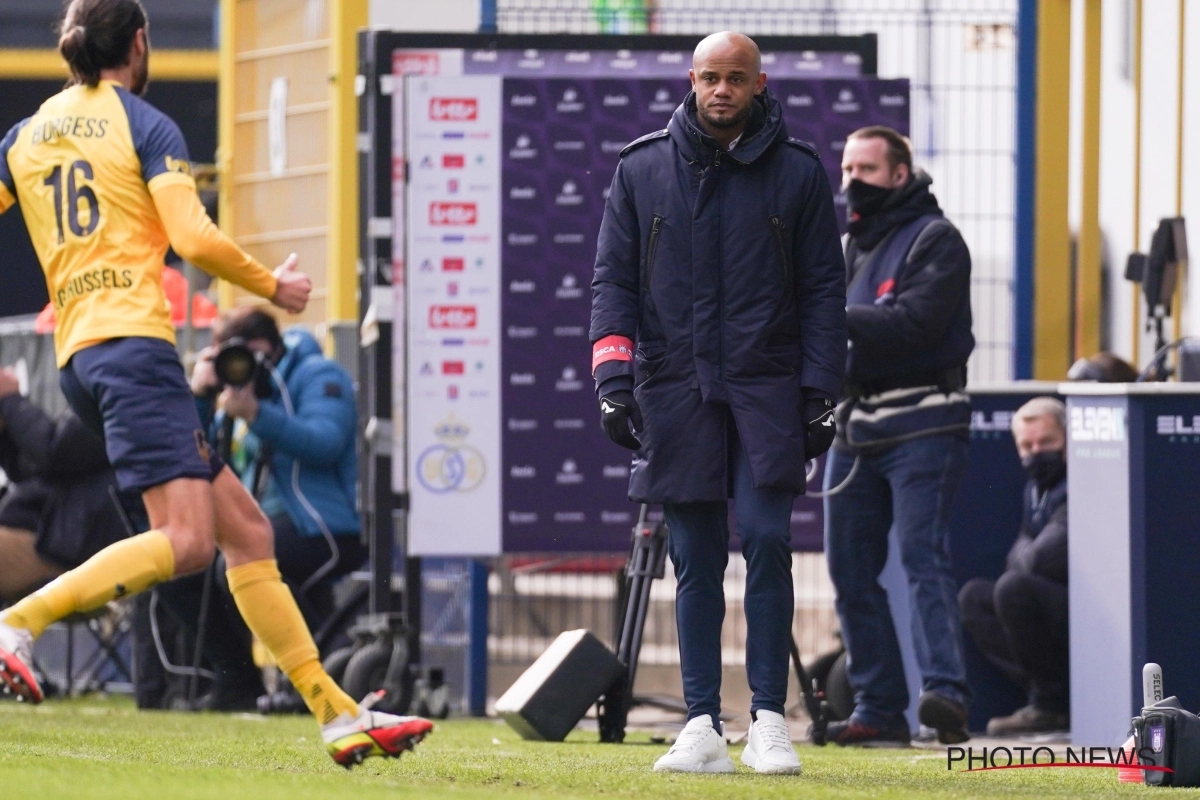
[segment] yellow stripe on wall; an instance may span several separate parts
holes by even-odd
[[[218,214],[224,232],[232,236],[234,207],[233,203],[232,158],[236,112],[234,88],[234,75],[236,64],[235,40],[236,0],[220,0],[220,34],[218,57],[218,130],[217,169],[220,176],[218,200]],[[221,310],[226,311],[233,307],[234,294],[232,285],[227,281],[220,281],[218,285],[218,303]]]
[[[1075,357],[1090,357],[1100,350],[1102,272],[1101,255],[1102,243],[1099,219],[1101,111],[1101,77],[1102,5],[1096,2],[1084,4],[1083,104],[1082,117],[1082,209],[1078,251]]]
[[[218,78],[218,55],[216,50],[151,50],[151,79],[191,81],[212,81]],[[15,49],[0,49],[0,79],[65,79],[68,75],[66,64],[55,49]]]
[[[1039,380],[1063,380],[1070,365],[1073,334],[1071,323],[1070,233],[1068,211],[1069,181],[1069,163],[1071,0],[1041,0],[1038,4],[1038,52],[1036,122],[1036,159],[1034,273],[1034,317],[1035,343],[1033,377]]]
[[[358,197],[357,99],[354,83],[357,72],[357,30],[368,25],[368,3],[364,0],[342,0],[331,8],[329,57],[330,67],[329,204],[328,273],[329,300],[326,316],[329,322],[354,320],[358,319],[358,230],[359,220]]]

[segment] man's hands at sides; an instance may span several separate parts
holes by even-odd
[[[273,273],[277,281],[277,287],[275,293],[270,299],[271,303],[293,314],[302,312],[306,307],[312,287],[311,279],[304,273],[297,271],[298,256],[293,252]]]
[[[641,443],[633,433],[643,430],[643,422],[641,412],[632,391],[624,388],[607,393],[600,401],[601,421],[605,432],[613,442],[629,450],[637,450],[641,448]]]
[[[806,400],[803,405],[802,414],[805,429],[804,456],[806,460],[816,459],[830,448],[836,436],[835,413],[835,405],[831,400],[814,398]]]
[[[629,450],[641,449],[641,443],[636,435],[643,430],[642,414],[632,391],[624,388],[606,393],[600,401],[602,427],[613,442]],[[831,447],[836,435],[835,414],[835,403],[826,399],[809,399],[803,404],[802,414],[805,430],[805,460],[815,459],[822,455]]]

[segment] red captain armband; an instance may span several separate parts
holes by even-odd
[[[592,372],[594,373],[598,366],[608,361],[618,360],[627,361],[632,360],[634,347],[631,339],[622,336],[610,335],[599,340],[593,344]]]

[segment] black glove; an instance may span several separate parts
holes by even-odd
[[[634,432],[640,432],[644,426],[641,413],[632,391],[625,389],[619,389],[606,394],[600,401],[602,426],[609,438],[617,444],[630,450],[637,450],[641,448],[641,443],[630,431],[631,424]]]
[[[804,402],[802,414],[805,424],[804,456],[806,460],[816,459],[830,448],[836,436],[835,413],[835,403],[826,399],[809,399]]]

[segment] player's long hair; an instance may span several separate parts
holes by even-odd
[[[139,0],[72,0],[66,9],[60,28],[59,51],[69,66],[73,84],[85,84],[94,88],[99,82],[101,69],[120,67],[128,63],[130,47],[138,30],[147,27],[147,16]]]

